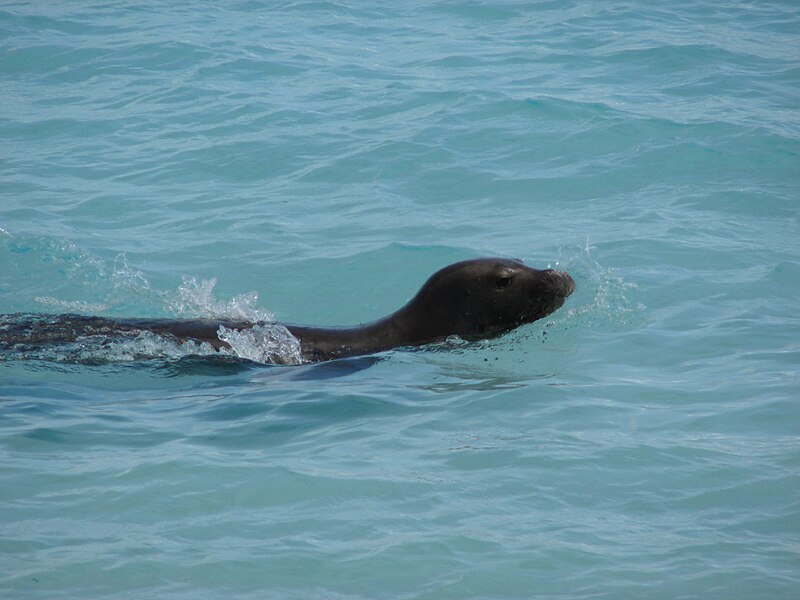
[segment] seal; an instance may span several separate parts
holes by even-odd
[[[433,274],[409,302],[392,314],[371,323],[350,327],[317,327],[288,324],[283,325],[299,341],[303,362],[315,362],[368,354],[401,347],[413,347],[442,341],[454,335],[468,341],[493,338],[548,315],[558,309],[575,289],[574,281],[567,273],[550,269],[540,270],[528,267],[518,260],[498,258],[483,258],[454,263]],[[33,319],[20,319],[0,324],[0,346],[72,342],[83,336],[115,336],[149,332],[170,337],[179,342],[192,341],[209,344],[216,349],[231,347],[219,337],[220,327],[241,331],[262,323],[222,319],[118,319],[77,315],[50,315]]]

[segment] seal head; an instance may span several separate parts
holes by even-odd
[[[495,337],[522,325],[547,316],[559,308],[574,290],[574,282],[568,274],[550,269],[542,270],[530,268],[518,260],[502,259],[479,259],[456,263],[442,269],[430,277],[415,297],[402,310],[409,329],[416,332],[415,337],[440,338],[455,335],[467,340]]]

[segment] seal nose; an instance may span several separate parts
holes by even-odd
[[[575,282],[568,273],[551,269],[548,269],[547,272],[551,279],[565,297],[569,296],[575,289]]]

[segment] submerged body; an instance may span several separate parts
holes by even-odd
[[[445,267],[430,277],[417,294],[404,306],[389,316],[368,324],[351,327],[315,327],[287,324],[283,325],[299,342],[303,362],[313,362],[373,353],[398,347],[410,347],[441,341],[453,335],[468,340],[492,338],[548,315],[560,307],[574,289],[574,282],[568,274],[559,271],[533,269],[515,260],[490,258],[464,261]],[[260,323],[224,319],[123,319],[75,315],[49,315],[26,319],[0,320],[0,347],[46,345],[73,342],[87,336],[119,337],[148,332],[183,342],[206,343],[218,350],[230,346],[221,336],[223,329],[241,331],[252,328]]]

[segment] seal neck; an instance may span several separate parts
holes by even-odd
[[[406,305],[391,315],[373,322],[358,326],[342,327],[311,327],[287,324],[286,328],[300,341],[301,351],[305,359],[310,360],[341,358],[362,354],[378,352],[396,347],[414,346],[438,339],[436,335],[420,335],[412,325],[413,321],[408,313],[409,305]]]

